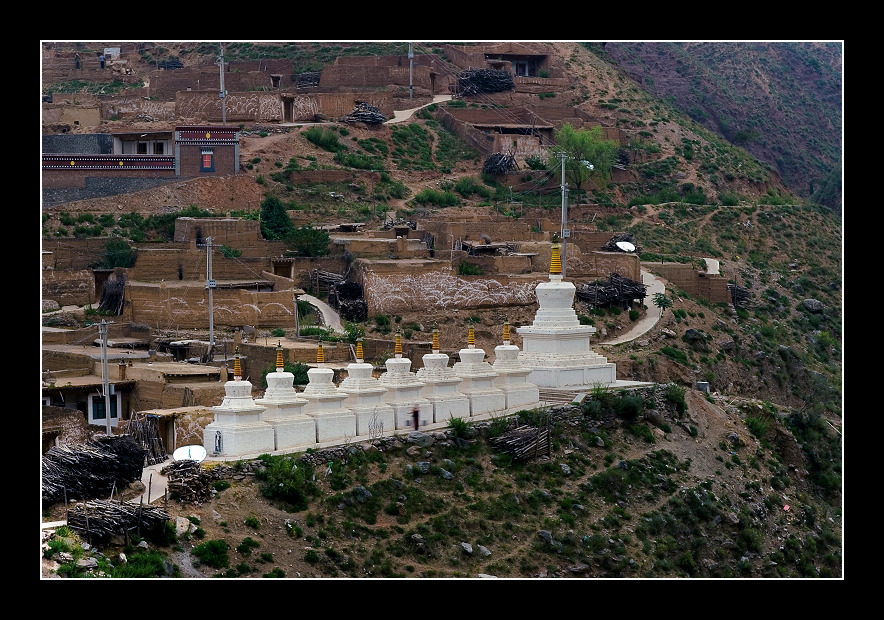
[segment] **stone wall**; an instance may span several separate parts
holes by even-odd
[[[239,218],[197,218],[184,217],[176,219],[175,224],[174,241],[178,243],[203,243],[211,236],[214,245],[225,245],[238,249],[257,245],[263,247],[267,244],[263,238],[259,221]]]

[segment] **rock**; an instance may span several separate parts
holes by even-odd
[[[358,502],[363,503],[372,497],[371,491],[362,486],[358,486],[353,489],[352,495]]]
[[[190,531],[191,526],[193,525],[190,520],[185,517],[178,516],[175,520],[175,532],[177,537],[181,537],[186,533]]]
[[[803,299],[802,304],[807,311],[814,313],[820,313],[824,311],[824,307],[823,303],[818,300],[814,299]]]
[[[676,333],[668,328],[664,328],[660,330],[662,334],[667,337],[675,337]]]
[[[463,551],[469,555],[472,555],[473,551],[472,547],[469,543],[463,542],[460,545]]]
[[[481,545],[477,545],[477,548],[479,552],[482,557],[487,557],[491,555],[491,552],[485,547]]]
[[[706,335],[700,330],[694,328],[690,328],[685,331],[684,338],[689,341],[695,342],[698,341],[702,341],[706,339]]]
[[[448,480],[450,480],[454,478],[453,474],[450,472],[444,469],[440,469],[440,475],[443,479]]]
[[[561,471],[566,475],[570,475],[571,473],[571,468],[565,463],[561,463],[560,466]]]
[[[430,469],[430,463],[426,461],[419,461],[415,465],[419,472],[425,474],[429,473]]]
[[[430,447],[436,440],[429,434],[419,431],[413,431],[407,434],[406,439],[408,443],[412,443],[425,448]]]

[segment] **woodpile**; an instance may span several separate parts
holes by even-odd
[[[369,104],[363,101],[357,101],[354,110],[348,115],[341,118],[340,121],[345,122],[362,122],[368,124],[380,124],[384,123],[386,119],[378,107]]]
[[[458,74],[458,91],[461,96],[466,96],[487,93],[492,93],[511,90],[515,88],[513,77],[508,71],[503,70],[470,68]]]
[[[516,460],[525,460],[544,455],[548,455],[551,449],[550,440],[550,429],[527,426],[522,426],[489,439],[490,444],[508,453]]]
[[[727,287],[731,297],[732,305],[736,308],[749,306],[750,294],[748,290],[733,283],[728,283]]]
[[[104,436],[86,443],[52,447],[43,455],[41,482],[43,502],[47,505],[72,499],[86,499],[113,494],[115,489],[121,489],[142,477],[144,462],[144,451],[130,435]]]
[[[140,537],[162,531],[170,517],[163,509],[134,503],[109,500],[90,500],[82,504],[78,504],[67,514],[67,523],[70,528],[76,531],[91,544],[107,543],[113,537],[121,537],[127,540],[132,533]]]
[[[636,299],[642,303],[647,295],[647,286],[639,282],[623,277],[613,272],[607,280],[603,280],[582,284],[576,287],[576,297],[595,306],[608,306],[629,307]]]
[[[483,165],[483,173],[492,174],[502,174],[511,171],[519,170],[513,155],[500,153],[492,153],[485,161]]]
[[[212,499],[213,495],[212,483],[220,478],[214,472],[203,467],[199,461],[191,460],[181,460],[173,463],[161,469],[161,473],[167,477],[167,485],[169,496],[186,503],[200,503]]]
[[[128,423],[126,427],[127,432],[141,447],[145,452],[145,466],[156,464],[165,461],[168,457],[166,450],[159,432],[157,415],[139,414],[136,413]]]
[[[314,88],[319,86],[321,75],[321,71],[314,71],[312,72],[305,72],[297,75],[297,88]]]

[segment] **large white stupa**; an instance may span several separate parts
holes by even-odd
[[[570,390],[589,390],[598,386],[606,386],[616,383],[616,365],[592,350],[590,346],[590,336],[597,331],[592,325],[581,325],[573,306],[576,290],[575,284],[563,280],[559,247],[556,243],[552,249],[552,257],[548,282],[541,282],[536,286],[535,291],[539,307],[531,326],[517,328],[517,332],[522,338],[522,349],[518,356],[519,362],[532,370],[526,379],[540,388]]]

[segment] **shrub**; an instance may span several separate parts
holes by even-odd
[[[637,396],[623,394],[615,403],[615,410],[618,416],[623,419],[629,421],[635,421],[644,410],[644,402],[642,398]]]
[[[665,393],[665,397],[671,402],[675,404],[677,413],[682,415],[686,410],[687,406],[685,398],[686,389],[674,383],[670,383],[666,385]]]
[[[464,275],[468,276],[475,275],[482,275],[483,271],[480,266],[470,262],[466,261],[460,263],[458,271],[459,275]]]
[[[226,541],[218,539],[207,541],[198,545],[191,550],[192,555],[196,556],[200,562],[213,568],[225,568],[229,566],[229,559],[228,552],[229,546]]]

